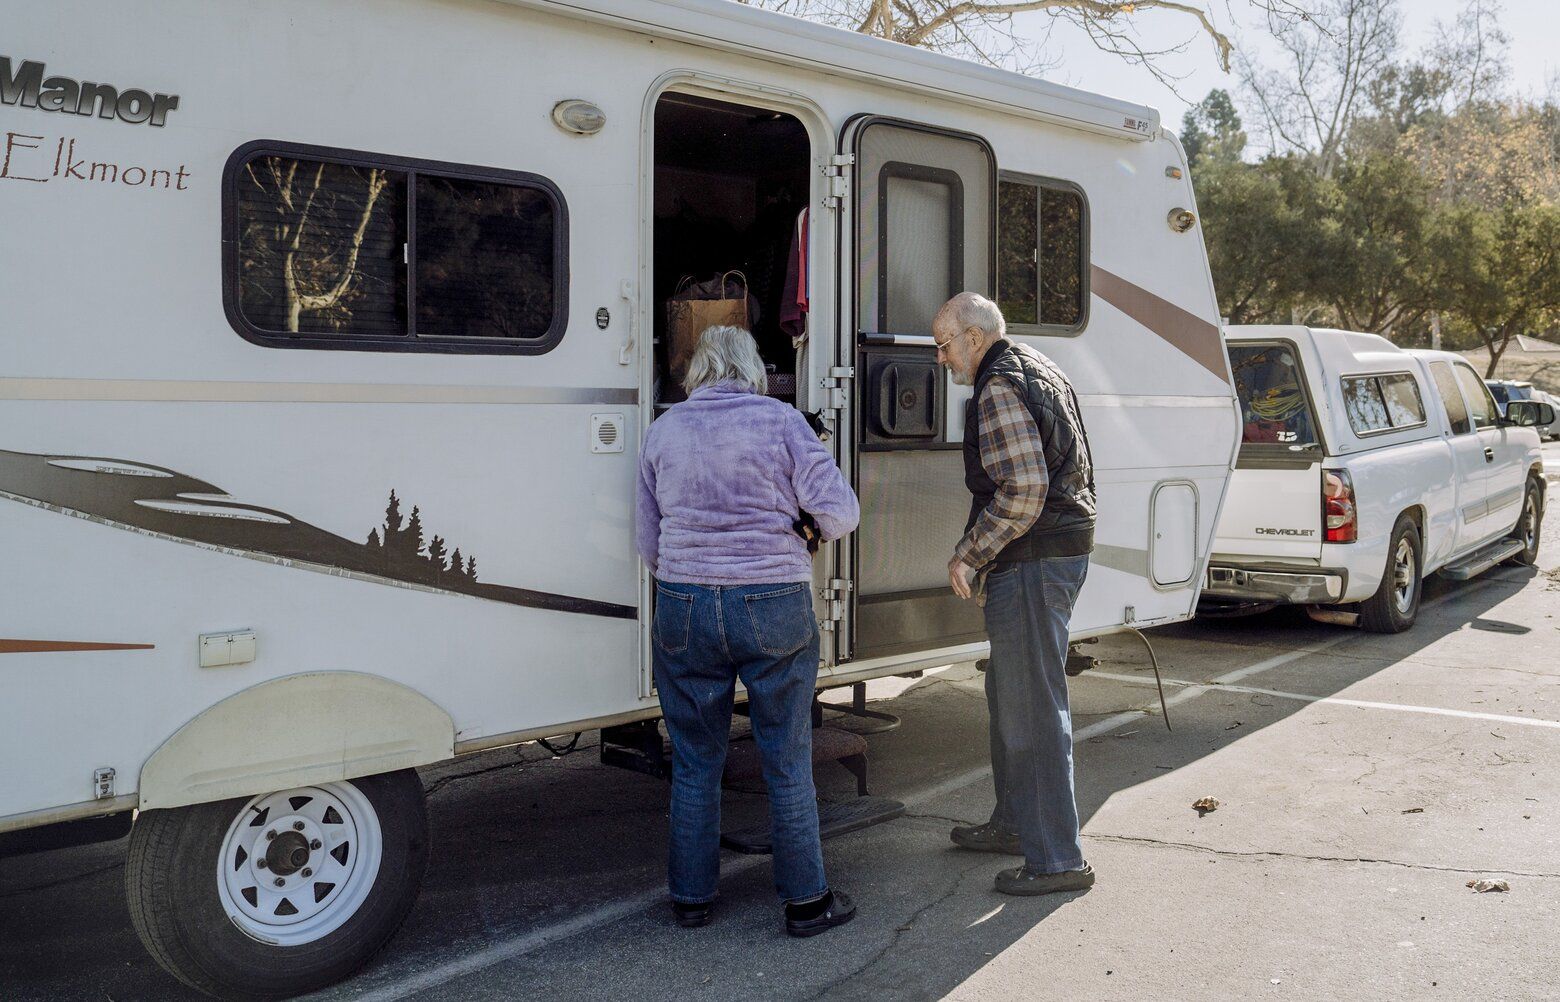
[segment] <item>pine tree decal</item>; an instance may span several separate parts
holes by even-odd
[[[424,544],[423,531],[419,507],[414,505],[411,515],[403,534],[399,550],[402,557],[413,559],[419,558],[422,554]]]
[[[448,569],[445,559],[446,555],[445,540],[435,533],[428,545],[428,559],[434,572],[434,578],[437,583],[442,574]]]
[[[469,593],[485,593],[471,587],[477,583],[475,558],[456,548],[450,553],[448,540],[434,533],[424,547],[424,527],[419,506],[413,505],[409,519],[403,519],[400,499],[396,491],[390,490],[383,525],[370,530],[364,547],[384,574],[403,580],[429,582]]]
[[[400,511],[399,499],[392,488],[389,497],[385,517],[382,545],[388,552],[393,554],[399,550],[399,543],[402,530],[402,517]]]

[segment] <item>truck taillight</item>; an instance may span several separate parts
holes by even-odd
[[[1353,485],[1349,473],[1345,470],[1323,470],[1323,505],[1324,541],[1335,543],[1349,543],[1357,540],[1357,510]]]

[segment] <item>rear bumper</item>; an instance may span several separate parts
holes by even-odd
[[[1308,571],[1214,564],[1210,566],[1202,595],[1203,599],[1239,602],[1265,601],[1296,604],[1332,604],[1342,601],[1347,584],[1347,575],[1343,570],[1323,569]]]

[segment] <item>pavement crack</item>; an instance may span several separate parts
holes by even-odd
[[[124,861],[114,863],[67,877],[28,886],[0,891],[0,899],[18,897],[32,892],[44,890],[84,880],[113,870],[120,869],[124,866]]]
[[[966,878],[976,869],[990,865],[990,860],[979,860],[961,869],[945,890],[932,900],[923,905],[896,927],[888,943],[874,952],[858,967],[807,997],[808,1002],[829,997],[847,983],[868,972],[896,949],[905,934],[914,930],[917,922],[923,915],[945,902],[956,894]]]
[[[1083,838],[1127,844],[1149,845],[1231,857],[1291,859],[1317,862],[1360,863],[1392,866],[1411,869],[1462,874],[1479,874],[1496,873],[1524,877],[1560,879],[1560,873],[1490,868],[1483,869],[1423,864],[1383,858],[1315,855],[1268,850],[1243,851],[1219,849],[1201,844],[1123,835],[1084,833]]]
[[[930,813],[919,813],[907,811],[899,815],[902,817],[945,821],[960,825],[974,825],[982,823],[973,820]]]

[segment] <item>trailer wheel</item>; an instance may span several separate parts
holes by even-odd
[[[1542,498],[1538,482],[1530,476],[1526,486],[1522,510],[1511,537],[1524,543],[1524,549],[1507,559],[1507,563],[1515,565],[1532,566],[1537,563],[1539,549],[1543,511]]]
[[[1384,576],[1377,592],[1360,604],[1360,626],[1366,631],[1378,633],[1400,633],[1410,628],[1416,620],[1422,593],[1422,544],[1417,524],[1406,514],[1399,517],[1392,534]]]
[[[143,812],[132,829],[126,877],[130,915],[143,944],[163,968],[190,987],[221,998],[263,999],[290,996],[317,989],[351,975],[388,941],[411,911],[429,855],[422,784],[412,770],[405,771],[183,808]]]

